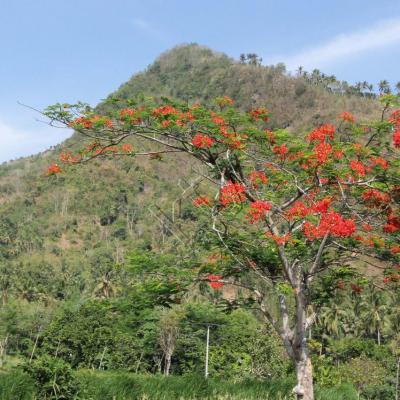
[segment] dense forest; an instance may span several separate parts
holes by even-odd
[[[41,154],[0,165],[0,368],[0,398],[5,399],[161,399],[196,398],[269,399],[290,398],[295,379],[294,369],[276,333],[254,309],[246,291],[228,283],[220,287],[212,282],[192,280],[191,271],[203,261],[213,240],[208,231],[208,221],[200,209],[193,207],[193,200],[202,192],[210,190],[206,184],[198,181],[200,164],[184,155],[175,156],[158,154],[141,158],[130,157],[95,159],[88,164],[72,166],[66,174],[45,174],[48,165],[59,162],[60,153],[77,151],[84,137],[77,130],[67,141]],[[315,71],[308,73],[300,69],[295,77],[288,75],[282,65],[263,67],[256,55],[244,55],[237,61],[198,45],[184,45],[163,54],[143,72],[135,75],[94,109],[99,113],[119,111],[121,101],[135,98],[145,102],[150,96],[158,103],[169,97],[188,104],[211,102],[215,97],[230,96],[242,110],[264,106],[271,112],[268,129],[304,133],[316,126],[333,121],[344,111],[350,112],[359,120],[381,119],[382,105],[368,83],[353,86]],[[399,394],[400,300],[398,272],[391,275],[390,290],[384,290],[384,261],[378,267],[371,265],[363,279],[357,275],[358,264],[344,266],[320,278],[314,301],[321,307],[318,319],[307,335],[313,361],[317,399],[397,399]],[[205,272],[215,273],[215,259],[208,259]],[[209,341],[208,378],[204,379],[207,341]],[[378,89],[384,95],[390,91],[386,81]],[[391,102],[399,101],[394,93]],[[180,285],[190,290],[179,290]]]

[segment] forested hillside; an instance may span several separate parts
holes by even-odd
[[[79,148],[85,138],[75,132],[67,141],[41,154],[0,165],[0,360],[5,371],[15,365],[24,365],[25,372],[15,376],[28,386],[37,387],[46,398],[69,398],[100,395],[87,382],[96,379],[83,369],[106,370],[123,370],[135,373],[170,373],[174,375],[202,373],[204,365],[204,343],[207,325],[212,325],[211,377],[240,381],[244,379],[277,379],[285,374],[289,383],[276,388],[285,394],[292,383],[293,370],[276,336],[251,310],[251,304],[244,309],[237,307],[246,294],[228,285],[215,292],[204,281],[183,295],[177,291],[165,299],[178,265],[196,264],[201,256],[199,237],[205,238],[206,223],[201,213],[191,206],[200,189],[207,192],[207,183],[198,179],[199,164],[185,156],[173,157],[166,155],[139,158],[125,157],[94,160],[87,164],[71,167],[68,174],[45,175],[47,167],[59,160],[60,154]],[[281,65],[267,67],[238,61],[195,44],[177,47],[162,55],[144,71],[135,75],[95,108],[100,113],[119,109],[121,99],[174,98],[191,104],[208,102],[219,96],[230,96],[242,110],[265,106],[271,113],[269,129],[283,128],[303,134],[316,126],[329,122],[338,123],[338,115],[347,110],[361,120],[379,119],[381,114],[380,102],[374,97],[334,93],[322,85],[314,84],[302,76],[287,75]],[[357,392],[374,399],[393,399],[399,336],[398,293],[384,293],[366,284],[363,290],[341,290],[340,286],[328,289],[336,294],[329,299],[323,291],[333,282],[321,280],[322,313],[314,332],[310,332],[310,341],[315,357],[316,380],[322,391],[327,387],[344,384],[340,389],[349,396]],[[57,397],[51,382],[56,374],[66,377],[59,391],[67,397]],[[172,329],[176,334],[171,357],[163,339]],[[144,268],[168,278],[166,283],[143,275]],[[128,376],[117,374],[108,378],[117,389],[119,379],[130,380]],[[113,398],[114,392],[104,387],[103,398]],[[243,396],[259,396],[244,389]],[[382,271],[370,273],[383,279]],[[366,371],[372,371],[370,379],[365,379]]]

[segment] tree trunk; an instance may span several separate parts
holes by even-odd
[[[303,355],[302,360],[296,362],[296,368],[297,384],[293,391],[296,395],[298,400],[314,400],[313,381],[312,365],[310,357],[307,355]]]
[[[165,359],[164,375],[167,376],[169,376],[171,364],[171,359],[172,355],[170,354],[166,354]]]

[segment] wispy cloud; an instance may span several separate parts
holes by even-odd
[[[40,127],[36,130],[25,130],[14,127],[0,118],[0,163],[6,161],[34,154],[45,150],[51,146],[59,143],[64,139],[71,135],[71,132],[52,129],[47,126]]]
[[[400,18],[392,18],[394,19],[383,20],[366,29],[338,35],[329,41],[321,45],[303,50],[296,54],[280,57],[275,59],[281,62],[283,61],[287,66],[288,70],[295,70],[298,66],[302,66],[308,69],[319,68],[327,66],[352,56],[358,55],[399,43],[400,43]]]
[[[162,41],[166,40],[166,36],[164,32],[163,32],[152,24],[145,20],[140,18],[134,18],[132,22],[135,29],[142,32],[143,33],[156,39]]]

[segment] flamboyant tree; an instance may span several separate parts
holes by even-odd
[[[218,239],[218,251],[210,254],[215,269],[209,279],[212,287],[218,288],[226,282],[241,286],[279,335],[296,368],[297,384],[294,390],[299,399],[314,399],[311,361],[307,345],[307,333],[318,313],[314,290],[320,277],[330,275],[333,287],[349,286],[354,293],[359,293],[370,268],[378,267],[385,272],[375,284],[383,289],[388,285],[398,285],[400,214],[400,178],[399,174],[400,112],[391,109],[396,97],[389,95],[382,98],[384,107],[380,121],[356,121],[352,114],[344,111],[338,118],[336,126],[328,123],[305,133],[279,129],[268,130],[269,112],[264,108],[252,109],[246,112],[239,111],[229,97],[218,98],[212,106],[190,105],[165,100],[161,106],[148,99],[139,105],[132,100],[119,100],[120,108],[100,115],[84,104],[57,104],[44,111],[51,124],[72,128],[88,141],[77,154],[61,153],[61,163],[50,165],[47,174],[61,173],[67,166],[97,158],[184,153],[194,158],[204,169],[198,173],[210,184],[194,201],[194,205],[210,216],[210,229]],[[333,288],[326,287],[328,297],[334,293]],[[350,275],[354,260],[358,261]]]

